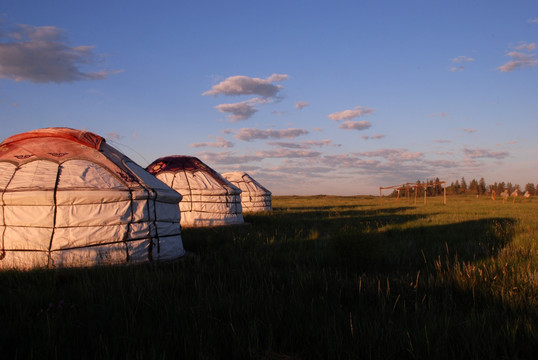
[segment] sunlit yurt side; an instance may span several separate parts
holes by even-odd
[[[124,155],[106,143],[102,137],[89,132],[65,128],[49,128],[31,131],[9,137],[0,144],[0,269],[27,269],[37,267],[49,268],[131,263],[175,259],[185,254],[181,237],[179,203],[181,195],[156,179]]]
[[[183,198],[180,204],[182,227],[205,227],[240,224],[244,223],[241,204],[241,190],[226,180],[221,175],[197,158],[190,156],[175,155],[160,158],[151,163],[146,169],[160,180],[181,194]]]
[[[222,174],[223,177],[242,190],[241,197],[241,202],[244,213],[249,212],[253,212],[272,211],[272,196],[271,192],[245,172],[227,172]]]

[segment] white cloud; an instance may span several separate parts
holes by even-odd
[[[451,72],[464,71],[466,67],[464,66],[459,66],[457,67],[451,67],[450,70]]]
[[[253,155],[237,155],[230,151],[220,152],[209,152],[207,151],[198,153],[195,155],[204,161],[211,163],[222,164],[241,164],[246,163],[252,161],[260,161],[264,159],[260,157]]]
[[[471,57],[463,56],[459,56],[453,59],[452,58],[452,62],[457,63],[462,63],[471,62],[475,61],[475,59]]]
[[[359,152],[354,154],[358,156],[373,157],[379,157],[384,158],[390,161],[412,161],[420,159],[423,155],[423,153],[417,152],[408,152],[407,149],[378,149],[380,150],[365,152]]]
[[[279,149],[277,150],[268,150],[255,152],[257,156],[265,158],[306,158],[317,157],[322,154],[319,152],[309,150],[289,149]]]
[[[244,102],[225,104],[221,104],[214,107],[221,113],[229,113],[228,118],[235,122],[248,119],[254,115],[258,110],[253,105],[256,101],[251,100],[243,101]]]
[[[487,158],[502,159],[509,154],[482,149],[465,149],[467,156],[455,159],[456,154],[448,152],[434,154],[436,159],[428,159],[425,153],[410,151],[404,148],[387,148],[355,153],[327,154],[310,150],[306,147],[307,141],[299,142],[282,142],[278,141],[268,144],[282,147],[282,149],[256,151],[251,153],[241,154],[230,152],[205,152],[198,155],[202,160],[230,168],[241,164],[241,168],[247,168],[251,166],[257,166],[258,172],[264,182],[270,178],[276,184],[285,179],[294,183],[301,182],[300,190],[307,193],[329,179],[333,180],[338,179],[351,186],[359,179],[368,180],[374,188],[383,185],[411,182],[439,177],[443,179],[461,177],[461,173],[478,172],[481,167],[487,165],[476,158]],[[285,191],[293,191],[298,188],[293,186]],[[324,141],[324,146],[329,145],[329,141]],[[260,161],[264,161],[264,166],[260,165]],[[437,158],[441,156],[447,159]]]
[[[534,51],[536,48],[536,43],[529,43],[523,42],[519,44],[521,45],[516,46],[515,49],[519,50]]]
[[[437,114],[435,113],[430,114],[427,116],[431,117],[435,117],[438,116],[442,118],[450,116],[451,115],[447,112],[442,112]]]
[[[475,60],[474,58],[466,56],[459,56],[455,58],[454,58],[451,60],[453,63],[462,64],[470,62],[474,62]],[[451,72],[462,71],[466,69],[466,66],[464,65],[458,65],[460,66],[451,67],[450,70]]]
[[[295,107],[300,110],[309,105],[309,103],[308,102],[300,101],[295,103]]]
[[[368,121],[345,121],[338,126],[339,128],[347,130],[365,130],[371,127],[373,125]]]
[[[538,18],[534,18],[536,19],[531,19],[530,18],[529,23],[537,23],[538,25]]]
[[[298,142],[286,142],[282,141],[278,142],[269,142],[266,144],[273,146],[296,149],[308,149],[312,147],[337,146],[337,147],[342,145],[332,143],[332,140],[328,139],[322,140],[313,140]]]
[[[511,57],[512,60],[503,65],[498,67],[497,70],[504,72],[509,72],[513,71],[517,69],[529,68],[533,67],[538,66],[538,60],[535,59],[535,54],[531,53],[522,53],[521,50],[529,52],[536,50],[536,43],[530,43],[522,42],[521,44],[515,47],[515,49],[520,51],[511,51],[507,53],[507,56]]]
[[[474,129],[468,128],[463,128],[463,132],[464,131],[468,133],[474,133],[478,130]]]
[[[288,77],[288,75],[284,74],[273,74],[267,78],[266,81],[271,82],[278,82],[286,80]]]
[[[266,144],[273,146],[281,147],[285,148],[296,149],[301,149],[310,148],[299,142],[269,142]]]
[[[189,146],[192,147],[197,148],[201,147],[205,147],[224,148],[230,148],[234,146],[235,145],[231,142],[217,135],[216,140],[218,141],[212,142],[208,142],[194,143]]]
[[[320,147],[327,146],[336,146],[338,147],[342,145],[340,144],[333,144],[331,139],[324,139],[322,140],[316,140],[304,141],[303,143],[309,146],[316,146]]]
[[[283,87],[281,86],[272,84],[272,82],[281,81],[285,80],[288,76],[283,74],[274,74],[265,79],[257,78],[253,78],[246,76],[238,75],[229,77],[223,81],[213,86],[210,90],[203,93],[202,95],[214,95],[212,96],[223,95],[235,96],[242,95],[258,95],[267,98],[275,97]]]
[[[58,83],[85,80],[99,80],[104,79],[112,73],[121,72],[102,70],[90,72],[81,70],[82,66],[97,64],[97,56],[93,52],[93,46],[82,46],[70,47],[64,39],[66,31],[53,26],[34,27],[27,25],[18,25],[16,29],[4,35],[8,40],[0,43],[0,77],[17,81],[28,81],[36,83],[44,83],[53,82]]]
[[[353,110],[345,110],[341,112],[337,112],[329,114],[328,116],[331,120],[335,121],[346,120],[350,120],[357,117],[368,114],[372,113],[375,109],[368,108],[360,106],[356,106]]]
[[[221,152],[202,152],[195,154],[205,161],[217,164],[237,164],[239,163],[244,164],[250,162],[259,162],[265,159],[275,158],[282,159],[291,159],[314,158],[320,157],[321,153],[316,151],[297,149],[279,149],[275,150],[269,150],[257,151],[253,154],[245,155],[237,155],[234,153],[229,151]]]
[[[378,160],[363,160],[355,156],[351,156],[350,154],[340,154],[336,155],[327,155],[323,157],[322,162],[327,165],[336,168],[354,170],[360,169],[364,170],[368,169],[373,170],[377,169],[382,163]]]
[[[374,140],[378,140],[386,137],[386,135],[382,134],[375,134],[370,136],[366,135],[361,136],[364,140],[368,140],[370,139]]]
[[[211,95],[215,96],[220,95],[236,96],[243,95],[257,95],[262,96],[238,103],[230,103],[217,105],[215,108],[222,113],[231,113],[227,116],[234,122],[248,119],[254,115],[258,110],[254,104],[263,104],[280,100],[279,93],[283,86],[273,84],[273,82],[282,81],[287,79],[288,75],[282,74],[273,74],[266,79],[256,78],[252,78],[240,75],[229,77],[212,87],[211,90],[205,92],[201,95]]]
[[[497,152],[491,151],[487,149],[472,149],[464,148],[463,152],[464,152],[465,156],[472,159],[479,158],[486,158],[503,159],[509,156],[509,152]]]
[[[257,139],[266,139],[270,138],[285,139],[293,139],[299,136],[303,135],[308,134],[308,131],[304,129],[292,128],[281,130],[266,129],[242,128],[235,134],[235,138],[246,141],[251,141]]]

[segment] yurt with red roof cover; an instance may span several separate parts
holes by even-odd
[[[178,203],[182,196],[158,180],[123,154],[107,144],[103,138],[90,132],[66,128],[46,128],[15,135],[4,140],[0,145],[0,269],[26,269],[40,267],[50,268],[129,263],[175,259],[185,254],[179,222],[180,218]]]
[[[272,211],[272,193],[266,188],[248,174],[248,173],[240,171],[230,172],[222,173],[223,177],[234,185],[242,189],[241,198],[242,209],[243,213],[252,212],[257,212]]]
[[[175,155],[160,158],[151,163],[146,169],[160,180],[181,194],[183,198],[179,204],[181,212],[181,227],[201,227],[244,224],[241,205],[241,190],[226,180],[221,175],[197,158],[190,156]]]

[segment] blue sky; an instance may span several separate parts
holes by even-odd
[[[499,180],[516,184],[538,183],[538,46],[538,1],[518,1],[278,1],[91,1],[3,0],[0,13],[0,139],[37,128],[63,126],[93,131],[143,166],[160,156],[180,154],[197,156],[217,171],[245,170],[275,194],[377,194],[379,187],[438,178],[449,181],[484,177],[488,184]]]

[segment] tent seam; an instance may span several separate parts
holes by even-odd
[[[2,217],[3,222],[2,239],[1,249],[0,256],[0,260],[4,259],[6,255],[5,248],[5,233],[7,229],[5,215],[5,205],[4,196],[8,187],[12,181],[16,172],[19,168],[19,166],[16,166],[16,167],[2,192],[2,199],[1,197],[2,205]]]

